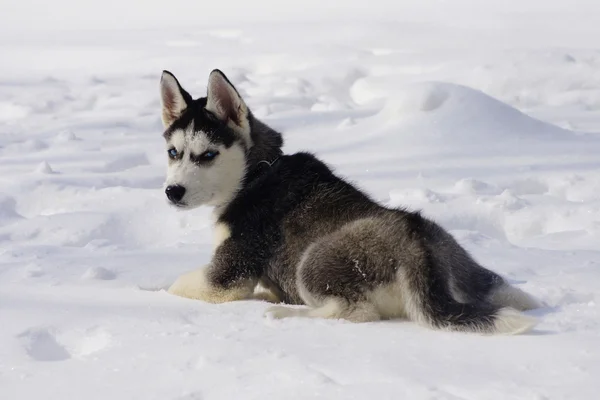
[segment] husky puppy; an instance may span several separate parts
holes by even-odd
[[[511,286],[499,275],[481,266],[441,227],[416,212],[384,207],[338,176],[324,163],[310,153],[282,154],[282,135],[255,118],[237,90],[221,71],[213,70],[208,78],[207,97],[195,99],[183,89],[174,75],[167,71],[163,72],[160,86],[168,165],[165,192],[171,205],[185,210],[205,205],[214,207],[214,253],[208,265],[179,277],[168,290],[172,294],[213,303],[219,303],[254,298],[257,285],[265,286],[277,301],[306,307],[274,306],[266,312],[276,318],[293,317],[331,318],[362,322],[393,318],[407,318],[432,328],[488,334],[514,334],[526,331],[534,325],[534,319],[519,312],[538,307],[538,301],[519,289]]]

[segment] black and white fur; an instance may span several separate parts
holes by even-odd
[[[221,71],[215,69],[209,76],[207,96],[194,100],[181,86],[171,72],[163,72],[161,83],[162,112],[169,163],[166,184],[167,197],[174,206],[186,209],[207,205],[214,206],[215,240],[214,256],[208,265],[179,277],[169,290],[172,294],[214,303],[255,298],[257,285],[268,288],[270,300],[308,307],[275,306],[267,311],[276,318],[295,317],[339,318],[357,322],[404,317],[433,328],[491,334],[514,334],[526,331],[534,325],[534,319],[519,312],[537,307],[540,303],[520,289],[510,286],[502,277],[478,264],[444,229],[416,212],[388,208],[374,202],[364,193],[334,174],[328,166],[309,153],[282,154],[282,135],[254,117],[237,91]]]

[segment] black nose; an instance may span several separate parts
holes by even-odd
[[[169,200],[175,203],[177,203],[181,201],[184,196],[186,191],[185,187],[178,185],[170,185],[172,186],[168,186],[165,190],[166,195]]]

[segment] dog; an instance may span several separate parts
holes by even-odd
[[[160,83],[162,117],[168,162],[165,191],[169,204],[185,210],[205,205],[214,207],[214,252],[208,265],[180,276],[167,290],[171,294],[212,303],[220,303],[266,296],[256,292],[257,285],[266,288],[268,300],[289,304],[272,306],[265,313],[274,318],[298,317],[342,319],[354,322],[366,322],[396,318],[405,318],[434,329],[491,334],[515,334],[527,331],[535,325],[535,319],[521,312],[539,307],[540,303],[530,295],[511,285],[499,275],[483,267],[443,228],[417,212],[380,205],[350,183],[336,175],[330,167],[309,152],[283,155],[281,134],[256,118],[232,83],[219,69],[209,74],[206,96],[194,100],[171,72],[163,71]]]

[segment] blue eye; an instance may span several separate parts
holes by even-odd
[[[190,158],[191,160],[199,165],[206,165],[212,162],[219,154],[219,152],[215,150],[208,150],[198,155],[191,153],[190,154]]]
[[[218,151],[206,151],[200,155],[201,158],[208,161],[213,159],[219,154]]]
[[[168,153],[171,158],[176,158],[178,155],[177,149],[173,148],[169,150]]]

